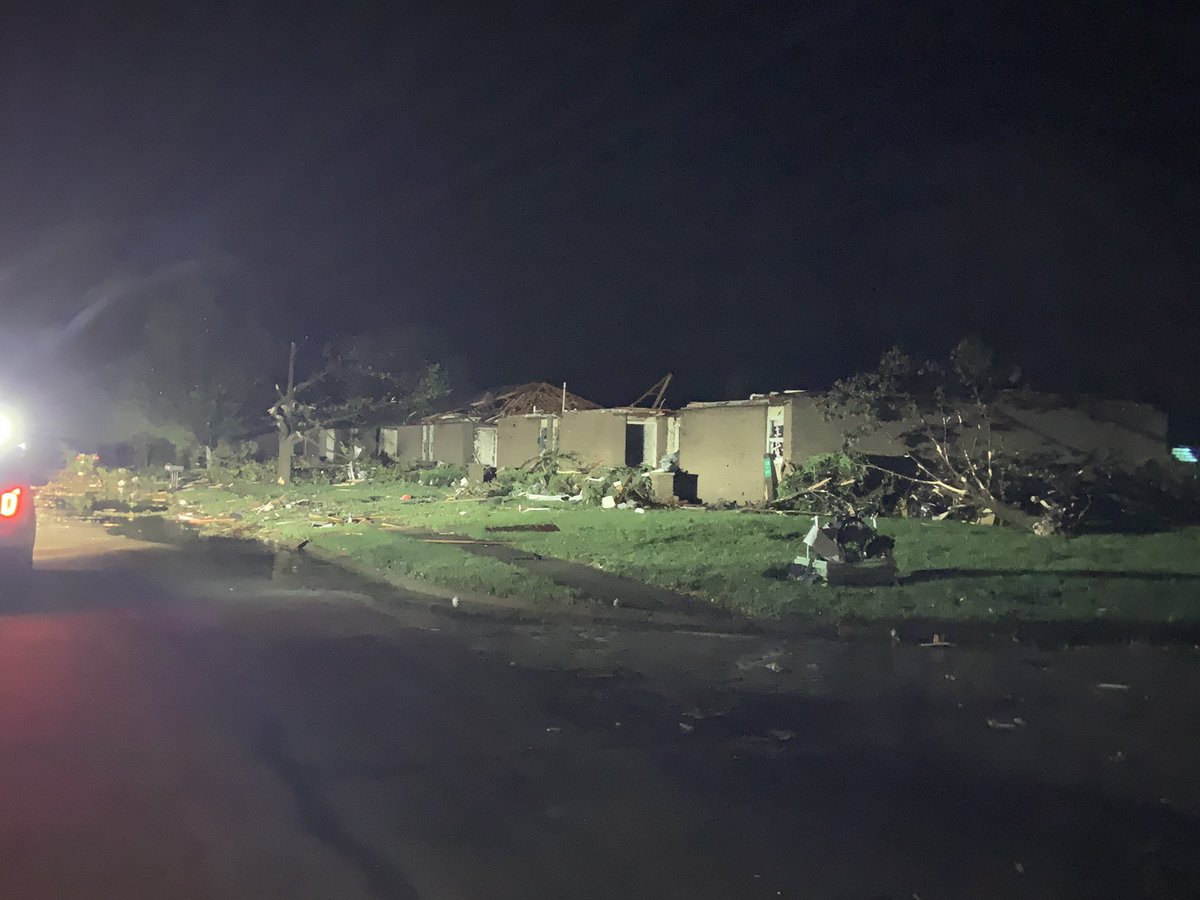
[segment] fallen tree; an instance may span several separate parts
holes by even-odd
[[[1060,511],[1049,498],[1040,498],[1041,513],[1034,513],[1005,497],[1000,486],[1016,462],[1004,450],[993,430],[992,404],[1001,383],[992,351],[977,342],[965,340],[954,347],[947,360],[919,363],[898,347],[884,354],[877,369],[838,381],[823,401],[826,417],[844,422],[845,448],[851,453],[865,436],[881,431],[889,436],[908,465],[909,472],[884,471],[904,478],[914,487],[913,498],[919,502],[922,495],[945,507],[939,515],[994,519],[1038,533],[1050,533],[1059,529]]]

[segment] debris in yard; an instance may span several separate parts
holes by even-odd
[[[939,647],[951,647],[956,646],[952,643],[944,640],[940,634],[935,633],[930,642],[923,643],[919,646],[928,648]]]
[[[1013,731],[1027,724],[1021,717],[1015,717],[1010,720],[1001,720],[993,718],[986,718],[986,724],[990,729],[998,731]]]
[[[777,673],[785,671],[783,666],[777,661],[783,656],[783,651],[772,651],[760,656],[754,657],[747,659],[741,659],[736,662],[737,669],[744,671],[756,668],[764,668]]]
[[[788,578],[813,583],[819,580],[831,585],[868,586],[885,586],[894,584],[898,577],[898,568],[893,557],[894,539],[877,533],[874,527],[857,516],[836,517],[829,525],[821,526],[821,516],[814,516],[812,526],[804,539],[804,554],[795,558],[788,571]]]
[[[602,498],[601,503],[601,507],[604,509],[613,509],[617,508],[617,502],[615,498],[609,495]]]
[[[451,602],[453,608],[459,608],[460,604],[460,600],[457,595],[452,597]]]
[[[236,522],[238,519],[232,516],[222,517],[213,517],[193,516],[182,514],[175,517],[179,521],[184,524],[199,525],[224,524],[230,524]]]
[[[1100,683],[1096,685],[1096,690],[1109,691],[1126,691],[1130,690],[1130,686],[1128,684],[1120,683]]]
[[[484,529],[488,532],[556,532],[560,531],[560,527],[553,523],[539,523],[535,524],[526,524],[495,526],[488,526]]]

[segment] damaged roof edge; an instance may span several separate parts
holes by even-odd
[[[747,399],[720,401],[694,401],[687,404],[683,409],[692,409],[749,406],[767,404],[771,402],[809,396],[814,397],[818,395],[806,390],[795,389],[775,392],[753,394]]]

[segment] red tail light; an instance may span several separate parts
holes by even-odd
[[[0,517],[7,518],[13,518],[19,514],[23,506],[23,493],[22,488],[16,487],[0,494]]]

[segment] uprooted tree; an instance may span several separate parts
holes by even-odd
[[[826,416],[843,421],[847,450],[854,450],[864,437],[881,431],[902,448],[910,470],[902,474],[915,486],[919,486],[943,504],[947,514],[966,511],[979,516],[994,516],[1000,521],[1043,534],[1053,530],[1054,509],[1044,503],[1045,516],[1034,515],[1003,497],[1003,482],[1011,473],[1012,464],[993,429],[993,404],[1000,389],[1016,381],[1017,372],[1005,379],[997,369],[992,351],[976,341],[964,340],[955,346],[947,360],[919,363],[898,347],[883,354],[878,368],[838,381],[824,400]]]
[[[302,380],[297,380],[298,348],[294,342],[290,345],[286,387],[276,386],[277,400],[267,411],[276,424],[278,439],[277,479],[282,485],[291,481],[296,448],[318,429],[357,427],[383,411],[399,421],[430,412],[434,404],[449,392],[447,374],[439,363],[423,363],[405,371],[392,367],[396,361],[388,354],[379,351],[374,340],[352,339],[340,346],[330,345],[323,350],[320,360]]]

